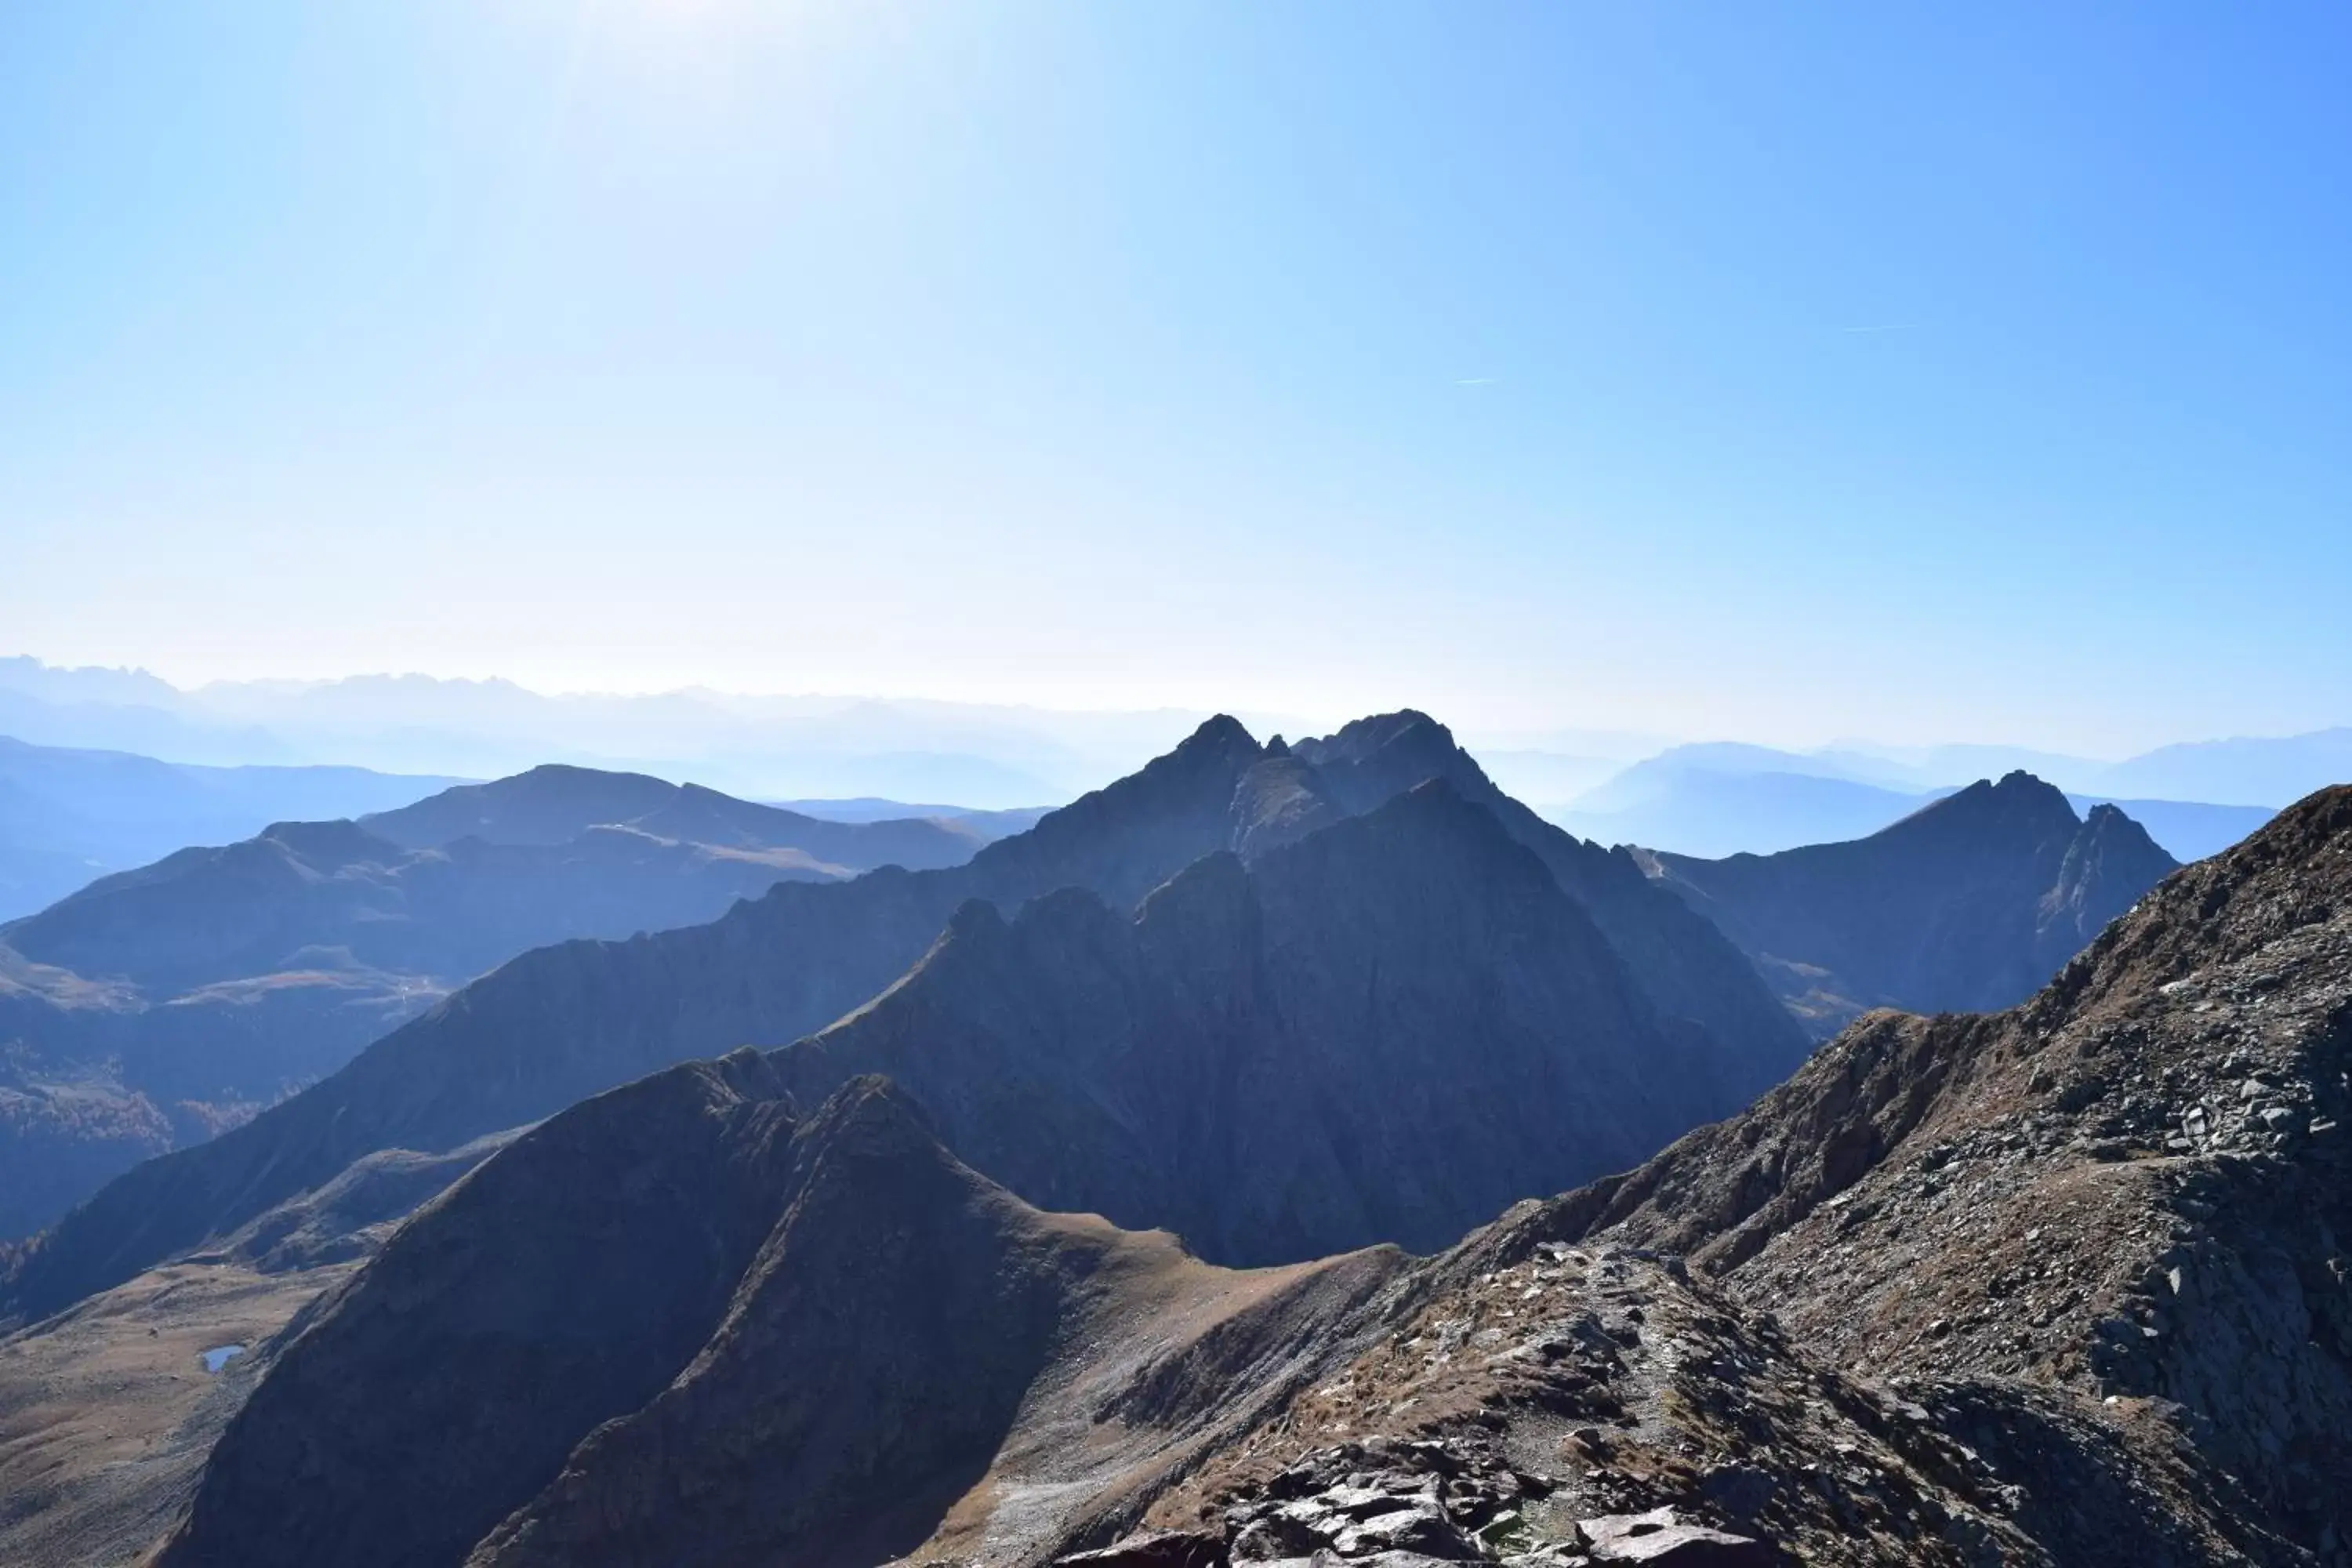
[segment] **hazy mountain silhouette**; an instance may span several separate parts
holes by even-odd
[[[2242,738],[2168,745],[2115,765],[2101,776],[2098,787],[2116,795],[2206,801],[2276,807],[2320,787],[2352,778],[2352,727],[2339,727],[2291,737]]]
[[[1262,748],[1236,721],[1218,718],[1139,773],[1046,816],[1031,831],[990,844],[964,866],[927,872],[885,870],[837,884],[783,883],[710,924],[621,942],[572,942],[523,955],[375,1044],[337,1074],[209,1144],[157,1160],[111,1184],[41,1241],[11,1286],[19,1306],[44,1311],[249,1219],[380,1148],[438,1151],[545,1116],[584,1097],[676,1061],[747,1043],[782,1045],[830,1023],[879,993],[925,952],[960,905],[977,898],[1008,910],[1062,888],[1084,888],[1122,910],[1202,856],[1233,849],[1253,858],[1318,825],[1371,809],[1433,777],[1491,813],[1591,919],[1653,1014],[1705,1031],[1766,1082],[1797,1058],[1802,1037],[1744,959],[1709,923],[1644,878],[1631,858],[1580,843],[1496,791],[1441,725],[1415,713],[1361,721],[1326,740]]]
[[[1678,747],[1625,770],[1570,805],[1548,808],[1546,815],[1582,837],[1708,858],[1762,853],[1866,837],[1955,791],[1973,774],[1933,771],[1998,748],[1938,747],[1903,765],[1852,751],[1801,754],[1751,746],[1716,744]],[[2069,797],[2079,812],[2101,804],[2119,805],[2169,853],[2183,862],[2219,853],[2260,826],[2273,814],[2267,807],[2206,804],[2197,799],[2119,799],[2098,794],[2073,793]],[[2060,779],[2095,780],[2106,775],[2106,765],[2074,760]]]
[[[989,841],[1030,828],[1052,808],[1046,805],[993,810],[977,810],[952,805],[911,803],[874,796],[859,796],[847,798],[770,801],[764,804],[827,820],[856,823],[890,819],[933,818],[972,832]]]
[[[225,843],[249,837],[273,822],[299,818],[346,817],[405,804],[455,782],[445,778],[388,774],[345,767],[202,767],[175,764],[120,752],[74,750],[25,743],[0,732],[0,921],[36,911],[108,873],[141,866],[188,845]]]
[[[1717,858],[1738,853],[1765,853],[1866,836],[1910,814],[1933,796],[1850,780],[1785,772],[1722,773],[1696,769],[1647,778],[1639,795],[1628,788],[1617,796],[1623,804],[1598,810],[1580,803],[1551,811],[1551,817],[1580,836],[1607,843],[1637,845],[1695,857]]]
[[[2081,819],[2062,792],[2032,776],[2016,772],[1995,783],[1979,782],[1863,839],[1717,860],[1645,851],[1649,869],[1737,942],[1794,1010],[1824,1036],[1869,1007],[1892,1006],[1927,1012],[1993,1010],[2029,996],[2115,918],[2178,866],[2138,826],[2114,806],[2100,805]]]
[[[24,658],[0,660],[0,731],[46,745],[108,748],[203,763],[349,762],[407,772],[491,778],[551,762],[695,779],[745,798],[880,795],[1003,809],[1066,799],[1132,768],[1181,738],[1201,717],[1173,711],[1064,712],[1012,706],[835,697],[738,695],[697,688],[650,694],[542,694],[505,679],[440,679],[419,675],[362,675],[336,680],[218,682],[183,690],[142,671],[62,669]]]

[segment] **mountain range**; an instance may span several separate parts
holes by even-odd
[[[458,781],[446,778],[381,773],[353,767],[188,766],[119,752],[60,749],[10,739],[0,725],[0,921],[36,911],[106,874],[144,865],[189,845],[224,843],[247,837],[276,821],[352,816],[404,805]]]
[[[49,1311],[209,1238],[234,1235],[383,1152],[440,1157],[698,1052],[795,1042],[786,1077],[806,1102],[861,1072],[888,1071],[932,1105],[951,1148],[1040,1119],[1065,1130],[1045,1163],[986,1160],[1024,1197],[1177,1228],[1214,1261],[1279,1262],[1377,1241],[1440,1247],[1513,1195],[1560,1187],[1635,1161],[1688,1126],[1735,1109],[1798,1060],[1803,1041],[1866,1005],[1989,1006],[2026,994],[2171,865],[2112,808],[2080,824],[2058,792],[2021,775],[1973,787],[1880,837],[1747,869],[1600,848],[1566,835],[1496,789],[1441,724],[1410,711],[1357,722],[1328,739],[1259,744],[1234,721],[1214,721],[1151,767],[952,866],[822,881],[806,851],[754,852],[759,832],[791,833],[831,854],[850,836],[904,858],[922,824],[816,825],[659,781],[553,769],[443,795],[322,837],[429,843],[446,834],[496,835],[580,865],[583,843],[687,858],[706,877],[759,876],[774,886],[709,924],[527,952],[376,1042],[340,1071],[220,1137],[128,1172],[39,1240],[7,1287],[20,1310]],[[368,905],[357,938],[280,896],[263,931],[369,960],[407,938]],[[104,954],[68,946],[70,903],[26,933],[34,957],[106,973]],[[304,981],[276,970],[272,995],[348,998],[351,973]],[[215,918],[202,935],[262,966],[276,952]],[[237,898],[199,881],[198,906],[236,911]],[[648,906],[643,889],[607,900],[614,914]],[[1450,1054],[1463,1060],[1451,1079],[1415,1075]],[[1396,1122],[1400,1097],[1424,1106],[1419,1123]]]
[[[46,1224],[138,1159],[204,1139],[341,1066],[360,1047],[516,953],[559,941],[699,923],[783,880],[835,881],[883,864],[940,867],[965,859],[984,839],[976,828],[923,819],[841,825],[646,777],[550,766],[488,784],[463,785],[356,821],[283,822],[226,847],[184,849],[149,866],[106,878],[0,931],[0,1237],[23,1235]]]
[[[2166,850],[2182,862],[2205,858],[2235,844],[2273,815],[2270,805],[2205,804],[2204,797],[2135,798],[2097,787],[2117,776],[2112,768],[2075,759],[2025,756],[2015,766],[1970,767],[2011,754],[1991,748],[1944,747],[1901,764],[1867,753],[1842,751],[1805,753],[1720,743],[1676,747],[1633,764],[1563,805],[1546,807],[1548,816],[1585,837],[1705,858],[1756,854],[1866,837],[1979,777],[2022,770],[2063,783],[2077,811],[2114,804],[2142,824]],[[2309,769],[2314,784],[2336,775],[2326,733],[2310,738],[2315,752],[2294,765]]]
[[[2179,867],[2140,826],[2114,805],[2097,805],[2083,818],[2057,788],[2021,772],[1969,785],[1864,838],[1715,860],[1644,851],[1636,857],[1661,885],[1673,889],[1748,953],[1772,988],[1815,1034],[1826,1037],[1871,1007],[1893,1006],[1923,1012],[1995,1011],[2030,996],[2105,926]]]
[[[40,1238],[8,1287],[12,1303],[37,1316],[214,1236],[225,1236],[383,1149],[436,1152],[525,1123],[667,1064],[744,1043],[785,1045],[852,1012],[903,975],[974,899],[1007,910],[1066,888],[1089,890],[1108,910],[1124,911],[1201,858],[1224,852],[1248,864],[1436,780],[1488,824],[1487,842],[1507,841],[1528,886],[1550,889],[1554,950],[1574,931],[1595,990],[1565,997],[1603,1020],[1601,1037],[1689,1042],[1720,1071],[1683,1091],[1676,1112],[1643,1123],[1652,1131],[1727,1110],[1795,1062],[1803,1036],[1728,941],[1624,857],[1577,841],[1496,790],[1444,727],[1415,712],[1358,721],[1324,741],[1258,743],[1235,720],[1218,718],[1139,773],[982,849],[962,866],[926,871],[887,868],[843,883],[782,882],[713,922],[619,942],[574,942],[523,954],[379,1040],[335,1074],[213,1141],[148,1163],[112,1183]],[[1581,1026],[1572,1016],[1551,1026],[1554,1047]]]
[[[749,798],[883,796],[961,802],[965,807],[1019,808],[1064,800],[1130,769],[1181,737],[1201,716],[1168,710],[1066,712],[1000,705],[817,696],[744,696],[700,689],[650,694],[543,694],[506,680],[441,680],[419,675],[369,675],[334,680],[217,682],[184,690],[143,671],[52,667],[28,658],[0,658],[0,732],[41,744],[131,751],[189,763],[352,762],[397,771],[485,777],[512,773],[546,762],[697,780]]]
[[[940,1563],[1140,1568],[1275,1561],[1906,1564],[2338,1564],[2352,1548],[2352,1290],[2341,1238],[2351,1234],[2352,788],[2307,799],[2227,855],[2174,873],[2021,1006],[1997,1015],[1864,1016],[1754,1105],[1614,1177],[1509,1209],[1453,1247],[1419,1260],[1386,1246],[1265,1269],[1214,1268],[1160,1235],[1033,1208],[948,1146],[919,1095],[877,1076],[849,1076],[819,1105],[795,1099],[793,1049],[678,1066],[589,1100],[521,1136],[395,1232],[382,1251],[265,1346],[236,1414],[218,1424],[157,1563],[497,1565]],[[1410,809],[1457,811],[1433,790]]]

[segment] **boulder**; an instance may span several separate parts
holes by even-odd
[[[1669,1507],[1644,1513],[1606,1516],[1579,1522],[1594,1563],[1633,1563],[1668,1565],[1672,1568],[1769,1568],[1780,1560],[1774,1549],[1761,1541],[1680,1521]]]
[[[1066,1555],[1055,1560],[1055,1568],[1228,1568],[1228,1552],[1222,1535],[1209,1532],[1166,1531],[1133,1534],[1109,1547]]]

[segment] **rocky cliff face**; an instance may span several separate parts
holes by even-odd
[[[1008,923],[990,905],[967,905],[922,963],[874,1004],[777,1058],[795,1093],[814,1100],[855,1074],[886,1072],[932,1112],[945,1140],[967,1161],[1042,1207],[1098,1211],[1120,1225],[1173,1228],[1202,1256],[1232,1265],[1286,1262],[1384,1241],[1435,1251],[1516,1199],[1633,1164],[1683,1130],[1741,1105],[1754,1065],[1685,1021],[1659,1019],[1589,916],[1489,814],[1435,781],[1263,855],[1251,866],[1225,854],[1203,858],[1152,893],[1130,918],[1075,889],[1034,901]]]
[[[1356,721],[1327,740],[1300,742],[1296,753],[1314,765],[1328,797],[1353,812],[1427,779],[1444,779],[1465,798],[1491,811],[1511,837],[1534,853],[1599,924],[1652,1005],[1663,1017],[1689,1019],[1757,1064],[1753,1087],[1759,1089],[1790,1070],[1804,1053],[1804,1038],[1719,930],[1649,880],[1632,854],[1579,839],[1497,789],[1442,724],[1411,710]]]
[[[2028,998],[2106,925],[2178,867],[2139,826],[2113,805],[2099,805],[2082,820],[2061,791],[2021,772],[1995,783],[1980,782],[1864,839],[1716,860],[1643,851],[1639,858],[1661,886],[1677,893],[1738,944],[1797,1015],[1824,1037],[1872,1006],[1926,1012],[1998,1010]]]

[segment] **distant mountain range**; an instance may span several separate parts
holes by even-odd
[[[1995,1011],[2022,1000],[2179,866],[2141,826],[2114,805],[2096,805],[2083,818],[2056,787],[2021,772],[1972,784],[1863,838],[1716,860],[1643,850],[1636,856],[1651,874],[1686,900],[1752,958],[1769,984],[1816,1035],[1826,1037],[1871,1007],[1894,1006],[1919,1012]]]
[[[992,810],[979,810],[953,805],[908,803],[871,795],[839,799],[774,800],[764,804],[825,820],[855,823],[895,819],[927,818],[964,825],[992,838],[1026,830],[1052,809],[1049,805]]]
[[[515,954],[555,942],[699,923],[783,880],[835,881],[884,864],[932,868],[961,862],[986,839],[979,828],[933,820],[832,823],[647,777],[551,766],[491,784],[457,787],[354,821],[283,822],[226,847],[186,848],[143,868],[107,877],[0,931],[0,1237],[38,1227],[137,1159],[205,1137],[340,1066],[363,1045]]]
[[[1086,713],[928,701],[812,697],[746,697],[698,689],[654,695],[544,695],[503,680],[440,680],[420,676],[368,676],[331,681],[218,683],[184,691],[141,671],[55,668],[29,658],[0,658],[0,732],[47,745],[125,750],[189,763],[333,763],[478,778],[509,774],[548,761],[698,781],[747,798],[883,796],[905,800],[958,802],[967,808],[1015,809],[1061,802],[1129,770],[1181,737],[1202,715],[1172,711]]]
[[[322,681],[223,682],[184,690],[141,670],[58,668],[21,656],[0,658],[0,733],[47,745],[111,749],[197,763],[352,763],[405,773],[489,778],[551,761],[700,782],[745,798],[821,801],[870,796],[1010,811],[1059,803],[1130,771],[1175,742],[1206,715],[1172,710],[1085,713],[913,700],[740,695],[698,689],[648,695],[543,695],[508,681],[381,675]],[[1639,804],[1609,788],[1613,776],[1645,759],[1733,776],[1770,772],[1833,778],[1917,796],[2022,768],[2086,799],[2278,807],[2329,783],[2352,778],[2352,727],[2288,738],[2221,740],[2168,746],[2116,763],[1995,744],[1890,749],[1856,742],[1801,752],[1728,743],[1677,746],[1657,736],[1603,731],[1488,732],[1470,744],[1499,787],[1546,810],[1606,815]],[[1573,820],[1581,836],[1693,853],[1759,852],[1812,839],[1687,842]],[[2172,831],[2143,813],[2178,856],[2191,859],[2242,835],[2243,816]],[[1253,722],[1296,731],[1296,721],[1269,715]],[[1885,823],[1850,823],[1853,834]]]
[[[159,1475],[160,1568],[334,1563],[354,1568],[638,1568],[654,1563],[950,1562],[1014,1568],[1204,1568],[1251,1562],[1867,1565],[2332,1564],[2352,1533],[2352,1300],[2341,1241],[2352,1229],[2345,994],[2352,963],[2352,789],[2302,802],[2231,853],[2174,874],[2020,1007],[1996,1015],[1862,1020],[1748,1110],[1590,1186],[1509,1208],[1454,1248],[1419,1260],[1385,1247],[1242,1273],[1210,1267],[1160,1235],[1022,1203],[988,1165],[1052,1159],[1064,1122],[997,1119],[986,1151],[951,1148],[918,1091],[859,1075],[812,1105],[793,1092],[793,1050],[678,1065],[571,1108],[511,1142],[269,1344],[247,1397],[195,1464]],[[971,1047],[965,1007],[913,998],[904,1060]],[[2049,786],[2002,780],[1944,815],[2053,821]],[[1246,883],[1331,836],[1382,838],[1388,807],[1207,876]],[[2136,847],[2110,813],[2084,853]],[[1010,952],[981,966],[1016,985],[1030,966]],[[1439,818],[1461,812],[1459,793],[1403,806]],[[1325,1170],[1291,1200],[1349,1190]]]
[[[1990,753],[2005,760],[2024,755],[1982,748],[1942,748],[1917,764],[1896,764],[1853,752],[1799,753],[1743,745],[1712,744],[1675,748],[1629,767],[1567,805],[1547,808],[1547,816],[1584,837],[1710,858],[1743,853],[1767,854],[1801,846],[1865,837],[1957,789],[1979,773],[1931,772]],[[2119,805],[2179,860],[2201,859],[2237,842],[2270,817],[2268,805],[2206,805],[2201,797],[2141,798],[2095,787],[2097,781],[2155,777],[2157,770],[2131,770],[2059,758],[2031,765],[2032,772],[2064,784],[2081,811],[2103,804]],[[2290,769],[2323,783],[2352,773],[2352,758],[2335,759],[2329,731],[2309,738]]]
[[[192,766],[118,752],[76,750],[30,744],[0,732],[0,921],[32,912],[110,872],[142,865],[190,845],[226,843],[249,837],[273,822],[353,816],[404,805],[459,781],[440,777],[386,774],[353,767]]]

